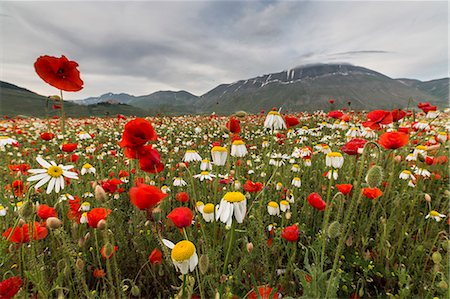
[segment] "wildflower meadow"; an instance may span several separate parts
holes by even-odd
[[[3,118],[0,123],[0,298],[448,298],[449,223],[448,156],[448,111],[423,102],[394,110],[353,111],[347,107],[337,107],[331,99],[328,111],[294,112],[276,108],[256,114],[239,111],[230,116],[208,115],[161,116],[138,118],[128,116],[71,118],[64,115],[64,94],[84,88],[76,63],[64,57],[41,56],[35,64],[37,74],[60,93],[61,116],[50,118]]]

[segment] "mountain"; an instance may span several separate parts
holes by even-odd
[[[0,114],[3,115],[14,116],[18,115],[42,117],[47,115],[52,116],[60,114],[60,110],[52,110],[53,101],[46,97],[37,94],[24,88],[6,82],[0,81]],[[64,107],[65,113],[69,116],[75,117],[98,116],[103,116],[107,115],[114,116],[120,113],[120,114],[141,116],[147,115],[147,111],[129,105],[123,104],[116,105],[108,103],[104,103],[86,106],[77,105],[69,101],[64,101]]]
[[[112,115],[119,113],[136,116],[161,114],[172,115],[207,113],[230,114],[239,110],[255,113],[263,109],[268,110],[274,107],[282,107],[284,111],[311,111],[320,109],[329,110],[329,98],[335,99],[334,109],[346,108],[351,102],[351,108],[359,110],[384,109],[415,107],[418,102],[429,102],[441,108],[448,107],[449,93],[449,78],[425,81],[404,78],[394,79],[373,70],[348,64],[315,64],[295,67],[281,72],[268,74],[234,82],[229,84],[222,84],[199,97],[186,91],[160,91],[141,96],[136,96],[124,93],[117,94],[109,93],[100,96],[65,103],[68,115],[78,116],[103,115],[107,114]],[[46,98],[20,87],[0,81],[0,106],[2,114],[26,114],[40,116],[45,115]]]
[[[407,107],[410,99],[415,103],[422,101],[429,101],[433,103],[442,103],[439,97],[421,89],[411,86],[369,69],[347,64],[314,64],[295,68],[277,73],[269,74],[232,83],[220,85],[200,97],[200,104],[206,111],[215,111],[219,113],[230,113],[237,110],[244,110],[250,112],[258,112],[262,109],[268,110],[273,107],[281,107],[285,110],[295,111],[306,110],[329,109],[329,98],[335,99],[335,108],[346,107],[349,101],[353,109],[387,109]]]
[[[89,105],[102,103],[121,104],[126,104],[147,110],[152,114],[162,113],[167,114],[196,113],[196,102],[198,101],[198,97],[186,91],[159,91],[148,95],[139,96],[135,96],[124,93],[117,94],[111,93],[104,94],[99,97],[91,97],[86,99],[73,101],[73,103],[84,105]]]
[[[429,94],[438,98],[440,100],[435,104],[448,105],[449,99],[449,86],[450,78],[445,78],[422,82],[422,81],[414,79],[407,79],[401,78],[403,79],[396,79],[402,83],[415,88],[421,91]]]

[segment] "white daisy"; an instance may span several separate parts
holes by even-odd
[[[90,134],[86,132],[83,131],[78,133],[78,138],[81,140],[91,139],[92,138]]]
[[[211,181],[216,177],[215,175],[210,173],[207,171],[202,171],[201,173],[193,176],[195,178],[199,178],[201,182],[202,181],[207,180]]]
[[[29,172],[35,174],[27,179],[28,182],[35,181],[39,181],[35,186],[36,189],[40,187],[49,182],[46,192],[47,194],[51,194],[53,188],[57,194],[60,190],[64,189],[65,185],[64,178],[66,177],[72,179],[78,179],[78,174],[69,170],[75,167],[71,165],[65,166],[61,164],[57,165],[53,160],[49,163],[41,157],[37,156],[36,161],[45,169],[30,169]]]
[[[329,152],[326,157],[326,166],[336,168],[340,168],[343,166],[344,158],[341,153],[335,152]]]
[[[171,255],[172,261],[176,269],[180,271],[182,274],[186,274],[189,272],[193,272],[198,263],[198,257],[195,246],[191,241],[185,240],[181,241],[176,244],[166,239],[162,239],[162,241],[167,247],[171,249]]]
[[[201,172],[202,171],[208,171],[212,170],[212,166],[209,160],[207,159],[203,159],[200,165]]]
[[[244,157],[247,153],[248,152],[245,144],[243,140],[237,139],[232,142],[231,151],[231,156],[236,157]]]
[[[17,145],[18,143],[18,141],[14,139],[7,136],[0,136],[0,147],[5,147],[7,145]]]
[[[431,217],[432,218],[438,222],[442,221],[440,220],[445,218],[447,217],[443,214],[440,214],[440,213],[434,210],[433,210],[428,213],[428,214],[425,218],[427,219]]]
[[[280,209],[278,203],[274,201],[270,201],[267,206],[267,210],[269,214],[269,215],[274,216],[278,216],[280,213]]]
[[[214,216],[215,206],[212,204],[210,203],[203,205],[201,213],[205,222],[213,222],[214,220]]]
[[[282,212],[286,212],[286,211],[290,210],[290,206],[289,201],[285,200],[282,200],[280,203],[280,209]]]
[[[225,147],[219,146],[214,146],[211,150],[211,154],[213,163],[218,166],[224,166],[226,162],[227,156],[227,150]]]
[[[185,186],[188,184],[182,179],[184,178],[179,177],[175,177],[173,180],[173,186]]]
[[[84,174],[90,173],[95,174],[96,172],[96,170],[91,164],[87,163],[83,165],[81,171],[81,175],[86,175]]]
[[[219,207],[216,213],[216,221],[220,220],[220,221],[224,223],[228,226],[231,226],[232,222],[232,218],[233,214],[238,223],[242,223],[244,219],[247,209],[246,204],[247,206],[247,201],[245,196],[240,192],[227,192],[223,197],[220,202]]]
[[[185,162],[202,161],[202,160],[201,156],[196,152],[198,151],[192,150],[186,150],[183,160]]]
[[[287,129],[286,124],[284,120],[278,111],[270,111],[266,117],[266,118],[264,122],[264,127],[269,129],[276,130]]]
[[[297,187],[301,187],[301,179],[298,177],[294,177],[291,183],[293,186]]]

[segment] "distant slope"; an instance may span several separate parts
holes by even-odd
[[[433,96],[439,100],[434,104],[448,105],[449,99],[450,78],[441,78],[443,79],[438,79],[424,82],[419,80],[411,79],[396,79],[399,81],[412,87],[414,87],[421,91]]]
[[[291,110],[306,110],[329,109],[328,100],[332,97],[335,101],[335,107],[341,108],[346,106],[347,102],[351,101],[351,107],[355,109],[383,109],[402,108],[407,106],[410,98],[416,102],[425,100],[430,101],[438,101],[437,98],[417,89],[411,87],[377,72],[361,67],[343,64],[332,65],[328,64],[319,64],[301,67],[277,73],[269,74],[245,80],[241,80],[231,84],[222,84],[201,97],[200,103],[206,110],[221,113],[229,113],[239,109],[245,110],[249,112],[257,112],[263,109],[269,109],[273,106]]]
[[[3,115],[14,116],[19,115],[43,117],[47,115],[51,116],[60,114],[60,110],[52,110],[52,101],[47,102],[47,97],[42,96],[20,87],[6,82],[0,81],[0,114]],[[121,114],[142,116],[147,114],[147,111],[128,105],[121,105],[103,104],[88,106],[83,106],[75,104],[69,101],[64,101],[64,107],[65,113],[69,116],[77,117],[115,115],[119,113]],[[48,104],[48,110],[45,109]]]
[[[195,107],[198,97],[186,91],[159,91],[148,95],[140,96],[135,96],[124,93],[118,94],[110,93],[104,94],[98,97],[92,97],[82,100],[73,101],[73,103],[84,105],[89,105],[103,103],[119,103],[131,105],[143,109],[147,110],[152,114],[162,113],[166,114],[195,113],[197,109]]]

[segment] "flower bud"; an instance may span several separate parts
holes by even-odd
[[[252,242],[248,242],[250,243],[247,243],[246,248],[249,254],[250,253],[252,252],[254,247]]]
[[[22,226],[27,223],[26,222],[24,219],[23,219],[19,219],[18,226]]]
[[[288,210],[285,214],[285,218],[288,220],[290,220],[292,216],[292,213],[289,211]]]
[[[106,220],[103,219],[101,220],[97,223],[97,228],[98,230],[102,230],[106,229],[107,225],[107,224]]]
[[[341,232],[341,226],[339,222],[338,221],[334,221],[329,225],[327,233],[329,238],[333,239],[339,236]]]
[[[431,202],[431,196],[430,195],[426,193],[424,196],[425,201],[430,202]]]
[[[60,228],[62,224],[61,220],[56,217],[48,217],[46,221],[46,226],[51,229],[56,229]]]
[[[377,165],[370,168],[370,169],[367,174],[366,181],[371,188],[373,188],[377,187],[381,184],[383,177],[383,168]]]
[[[400,163],[402,161],[402,157],[399,155],[398,155],[394,157],[394,161],[398,163]]]
[[[202,275],[203,275],[207,272],[209,265],[209,259],[207,255],[205,254],[204,254],[200,256],[199,261],[199,268]]]
[[[438,285],[440,289],[441,288],[442,290],[446,290],[448,289],[448,285],[446,281],[445,280],[441,280]]]
[[[106,257],[108,257],[112,256],[113,253],[114,255],[114,247],[111,243],[107,242],[104,246],[104,250],[103,252]]]
[[[442,258],[441,254],[437,251],[432,254],[432,259],[435,264],[439,264],[442,260]]]
[[[235,116],[241,118],[245,117],[247,114],[247,112],[240,110],[242,111],[239,111],[235,112]]]
[[[76,265],[76,268],[81,271],[84,269],[85,265],[84,261],[82,259],[78,258],[75,265]]]
[[[138,286],[134,285],[133,286],[131,289],[131,294],[136,297],[138,297],[140,294],[140,290]]]
[[[160,221],[162,216],[162,210],[159,208],[154,208],[152,211],[152,217],[154,221]]]
[[[96,199],[100,201],[105,201],[109,198],[108,197],[104,189],[99,185],[98,184],[95,188],[94,194]]]
[[[19,208],[18,212],[19,216],[25,219],[27,219],[32,216],[35,211],[35,209],[34,205],[31,201],[27,201]]]

